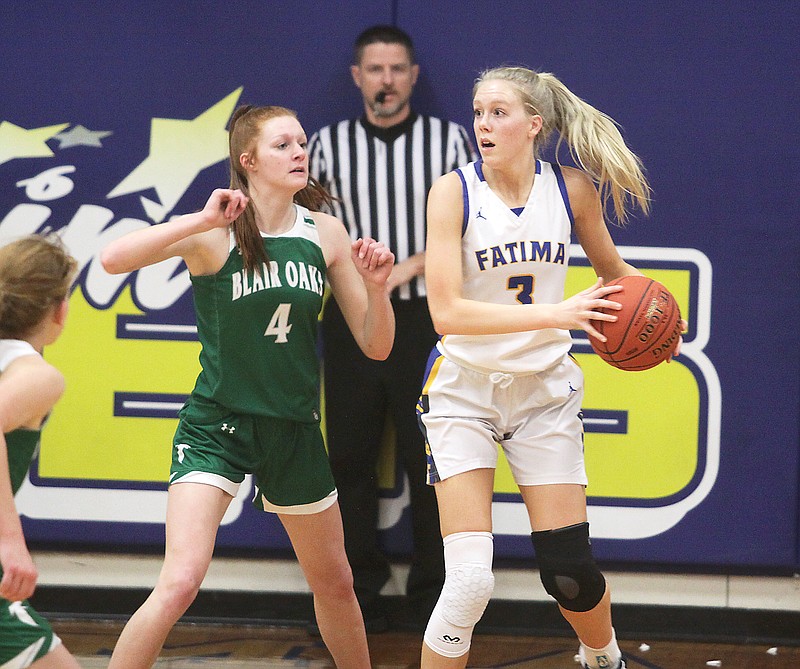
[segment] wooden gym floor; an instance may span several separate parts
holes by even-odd
[[[726,669],[779,669],[800,668],[800,611],[723,610],[711,608],[616,604],[614,608],[615,628],[630,669],[704,669],[711,666]],[[320,639],[305,631],[313,607],[310,595],[263,592],[201,591],[186,615],[171,633],[155,669],[250,669],[325,669],[334,667]],[[475,632],[469,667],[491,669],[576,669],[577,642],[553,602],[492,600]],[[150,593],[145,589],[103,589],[42,586],[31,600],[33,606],[50,620],[56,632],[85,669],[104,669],[124,623]],[[409,669],[419,667],[422,632],[400,598],[387,597],[385,603],[390,625],[389,632],[369,635],[373,669]]]
[[[172,632],[156,667],[167,669],[201,669],[215,667],[226,669],[293,669],[320,669],[334,667],[320,640],[311,636],[300,626],[273,626],[241,623],[180,622]],[[786,669],[800,666],[800,646],[770,646],[760,643],[713,643],[694,641],[676,641],[621,638],[621,647],[627,655],[629,669],[665,669],[719,667],[726,669]],[[575,661],[576,643],[571,638],[488,634],[476,634],[469,666],[490,669],[572,669],[578,666]],[[107,667],[109,656],[123,624],[123,620],[51,619],[56,632],[85,669],[102,669]],[[369,636],[373,669],[394,669],[418,667],[421,638],[418,633],[392,631]]]

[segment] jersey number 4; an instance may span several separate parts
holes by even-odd
[[[291,307],[291,303],[280,303],[274,312],[264,333],[264,336],[276,336],[275,343],[287,343],[288,339],[287,337],[292,328],[292,324],[288,322]]]

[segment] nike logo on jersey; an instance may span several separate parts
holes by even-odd
[[[320,295],[324,293],[324,278],[317,267],[301,262],[287,261],[281,271],[276,261],[270,261],[269,266],[265,263],[256,271],[248,272],[243,269],[231,275],[232,285],[232,301],[236,301],[242,297],[267,289],[281,287],[285,284],[293,288],[308,290]]]
[[[565,265],[566,257],[566,245],[562,242],[553,245],[550,241],[543,242],[531,240],[520,240],[475,251],[476,260],[480,271],[505,265],[523,262],[542,262]]]

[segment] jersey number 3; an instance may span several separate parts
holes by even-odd
[[[533,304],[533,295],[535,284],[535,277],[532,275],[516,275],[508,278],[507,285],[508,290],[517,290],[516,300],[522,304]]]
[[[289,322],[289,316],[291,307],[291,303],[280,303],[274,312],[264,333],[264,336],[276,336],[275,343],[287,343],[288,339],[287,337],[293,326]]]

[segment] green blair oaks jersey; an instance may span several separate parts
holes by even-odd
[[[16,494],[23,482],[30,466],[40,439],[41,430],[21,428],[4,434],[8,455],[8,461],[12,488],[12,492]],[[17,358],[27,355],[40,355],[30,344],[24,341],[7,339],[9,340],[0,340],[0,375]]]
[[[319,362],[317,350],[318,317],[322,307],[326,273],[326,266],[316,226],[307,209],[295,205],[296,213],[295,223],[289,231],[276,236],[261,234],[269,261],[253,272],[244,270],[242,258],[237,248],[233,247],[223,267],[216,274],[191,277],[199,339],[202,345],[200,360],[202,368],[192,394],[194,400],[210,400],[235,412],[297,420],[302,422],[319,421]]]

